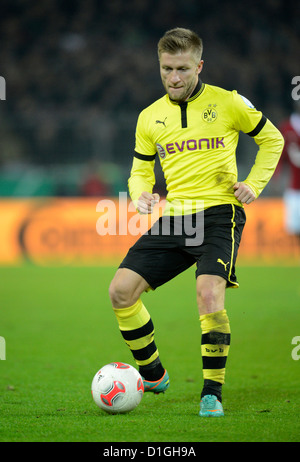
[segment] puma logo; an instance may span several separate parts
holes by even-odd
[[[224,267],[225,271],[227,271],[227,265],[229,265],[229,263],[230,262],[224,263],[222,259],[218,258],[217,261],[217,262],[222,264]]]
[[[157,120],[156,119],[156,124],[163,124],[166,128],[166,123],[165,122],[167,118],[166,116],[164,120],[165,121]]]

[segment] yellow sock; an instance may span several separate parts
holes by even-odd
[[[119,326],[120,331],[126,343],[130,349],[142,375],[145,379],[154,380],[160,379],[164,372],[159,359],[159,353],[154,340],[154,327],[149,313],[140,298],[134,305],[126,308],[114,308],[114,310]]]
[[[225,367],[230,345],[230,328],[229,321],[226,310],[224,308],[223,310],[200,316],[202,335],[201,348],[203,368],[204,385],[213,385],[211,381],[216,382],[221,385],[225,383]]]

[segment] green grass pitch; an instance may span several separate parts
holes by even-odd
[[[0,268],[0,334],[6,341],[6,360],[0,361],[0,441],[5,442],[244,442],[299,442],[300,428],[300,361],[292,357],[292,339],[300,334],[300,267],[238,267],[239,289],[227,289],[226,306],[231,321],[232,339],[223,394],[225,418],[205,419],[198,416],[202,378],[200,348],[201,334],[196,305],[194,272],[193,268],[154,292],[143,295],[143,300],[151,314],[156,330],[156,341],[163,364],[169,371],[171,382],[169,390],[163,395],[145,394],[140,405],[131,413],[123,415],[109,415],[98,409],[92,400],[90,388],[93,376],[100,367],[112,361],[134,362],[121,337],[108,299],[108,285],[116,269],[109,267],[38,267],[27,265],[17,268]]]

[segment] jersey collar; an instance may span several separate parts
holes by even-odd
[[[199,77],[198,82],[193,92],[190,97],[187,101],[188,102],[189,102],[195,99],[201,94],[204,89],[205,84],[204,84],[200,78]]]

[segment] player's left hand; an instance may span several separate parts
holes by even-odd
[[[234,193],[234,194],[238,201],[242,203],[249,204],[254,201],[256,197],[252,189],[246,184],[242,182],[238,182],[234,184],[233,188],[235,192]]]

